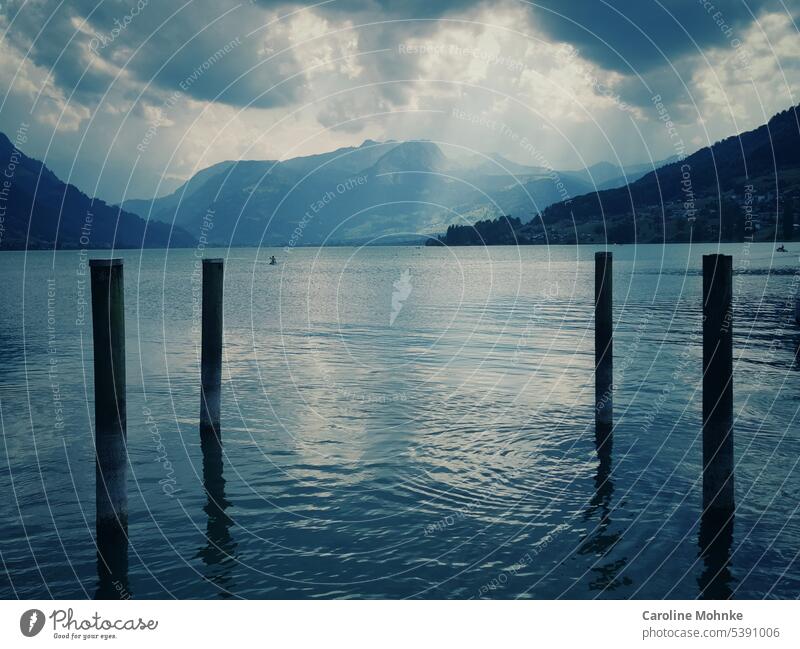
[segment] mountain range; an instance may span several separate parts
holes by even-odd
[[[442,243],[541,243],[718,240],[736,240],[746,236],[743,213],[759,238],[774,235],[782,218],[782,238],[792,238],[791,202],[800,197],[800,131],[796,107],[775,115],[767,124],[702,149],[684,159],[623,168],[603,162],[582,170],[564,171],[517,163],[500,155],[465,153],[459,147],[426,141],[366,141],[359,146],[279,161],[246,160],[221,162],[198,172],[174,192],[159,198],[128,200],[115,207],[62,182],[40,162],[28,157],[0,133],[0,160],[14,170],[0,192],[0,249],[101,247],[193,247],[200,238],[209,245],[306,245],[419,242],[443,232]],[[465,231],[480,223],[479,236]]]
[[[645,173],[652,165],[624,169],[606,162],[578,171],[559,171],[516,163],[500,155],[461,154],[455,147],[447,147],[449,156],[435,143],[429,141],[379,142],[368,140],[357,147],[348,147],[325,153],[279,161],[227,161],[202,170],[170,195],[148,200],[127,200],[122,207],[147,219],[174,224],[217,245],[301,245],[418,242],[425,235],[434,235],[455,220],[468,223],[509,213],[529,216],[566,196],[575,196],[599,188],[618,186]]]
[[[800,198],[800,121],[797,106],[778,113],[765,124],[753,130],[726,138],[681,160],[664,165],[624,187],[587,193],[571,201],[554,204],[543,210],[539,217],[521,228],[521,235],[526,238],[544,234],[544,230],[576,232],[580,242],[591,239],[616,243],[678,241],[728,241],[790,239],[794,236],[794,205]]]
[[[3,168],[0,189],[0,249],[87,248],[111,248],[169,247],[193,245],[194,237],[182,229],[158,222],[147,223],[137,215],[107,204],[100,199],[88,197],[73,185],[63,183],[41,162],[28,157],[4,135],[0,132],[0,163]]]
[[[774,116],[759,128],[726,138],[685,158],[665,164],[623,187],[588,192],[574,198],[551,204],[530,220],[519,222],[512,214],[466,226],[455,222],[432,244],[461,245],[560,243],[659,243],[663,242],[789,240],[798,236],[795,213],[800,203],[800,122],[796,106]]]

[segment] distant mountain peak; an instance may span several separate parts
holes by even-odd
[[[383,155],[377,162],[374,169],[376,173],[389,173],[399,171],[412,171],[432,172],[442,170],[446,165],[447,159],[435,143],[425,140],[412,140],[399,143]]]

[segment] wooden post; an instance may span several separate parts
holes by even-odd
[[[732,259],[730,255],[713,254],[703,256],[703,471],[703,511],[733,512],[734,504],[733,403],[732,284]]]
[[[127,465],[125,345],[123,261],[118,259],[90,259],[94,360],[96,478],[96,527],[100,584],[99,597],[113,596],[108,589],[112,582],[125,583],[127,579],[127,543],[128,505],[126,483]]]
[[[200,425],[201,439],[210,436],[220,440],[220,413],[223,317],[223,259],[203,259],[202,284],[202,322],[201,345],[201,402]]]
[[[613,349],[612,278],[612,252],[596,252],[595,257],[595,402],[596,424],[598,439],[603,438],[609,434],[613,425]]]

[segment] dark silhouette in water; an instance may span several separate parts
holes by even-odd
[[[794,357],[792,366],[792,370],[796,371],[800,371],[800,334],[795,334],[793,338],[793,347]]]
[[[592,554],[596,556],[595,564],[591,569],[595,576],[589,585],[590,590],[614,590],[621,586],[626,586],[633,583],[627,576],[619,578],[619,573],[625,568],[627,561],[624,557],[604,564],[600,563],[621,538],[621,532],[608,532],[611,525],[612,501],[615,486],[611,478],[612,470],[612,450],[613,444],[612,427],[608,425],[597,425],[595,436],[598,464],[595,480],[595,492],[583,516],[584,520],[590,520],[599,514],[599,521],[595,530],[586,536],[578,550],[580,555]]]
[[[716,510],[709,510],[703,514],[699,531],[699,557],[703,559],[704,569],[698,580],[699,592],[699,599],[729,599],[733,595],[731,586],[733,579],[730,568],[731,547],[733,539],[734,517],[734,511],[724,512]]]
[[[277,264],[275,256],[273,254],[270,259],[269,265],[275,265]]]
[[[230,529],[234,523],[226,512],[230,504],[225,495],[225,480],[223,476],[223,457],[221,444],[214,436],[202,439],[203,461],[203,479],[207,500],[204,510],[207,515],[206,545],[198,550],[196,557],[201,559],[208,569],[205,575],[206,579],[220,588],[220,596],[224,598],[232,597],[232,580],[230,574],[235,558],[236,543],[230,533]]]
[[[128,545],[127,524],[121,524],[117,521],[98,521],[96,530],[97,536],[97,563],[98,583],[95,598],[107,600],[120,599],[129,599],[131,595],[128,582]]]

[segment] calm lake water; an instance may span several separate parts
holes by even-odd
[[[199,290],[195,251],[121,251],[125,261],[130,521],[129,578],[124,592],[138,598],[474,598],[695,598],[706,584],[712,596],[797,598],[800,593],[800,426],[799,327],[794,324],[793,303],[800,243],[781,256],[770,244],[716,245],[614,247],[616,429],[611,453],[597,453],[593,427],[593,247],[573,247],[261,249],[205,251],[226,258],[222,469],[204,468],[199,440]],[[91,315],[80,252],[0,253],[0,412],[3,433],[0,448],[0,598],[94,597],[97,587],[94,518],[93,395]],[[736,515],[732,535],[724,534],[703,557],[699,547],[701,451],[701,255],[712,251],[734,254]]]

